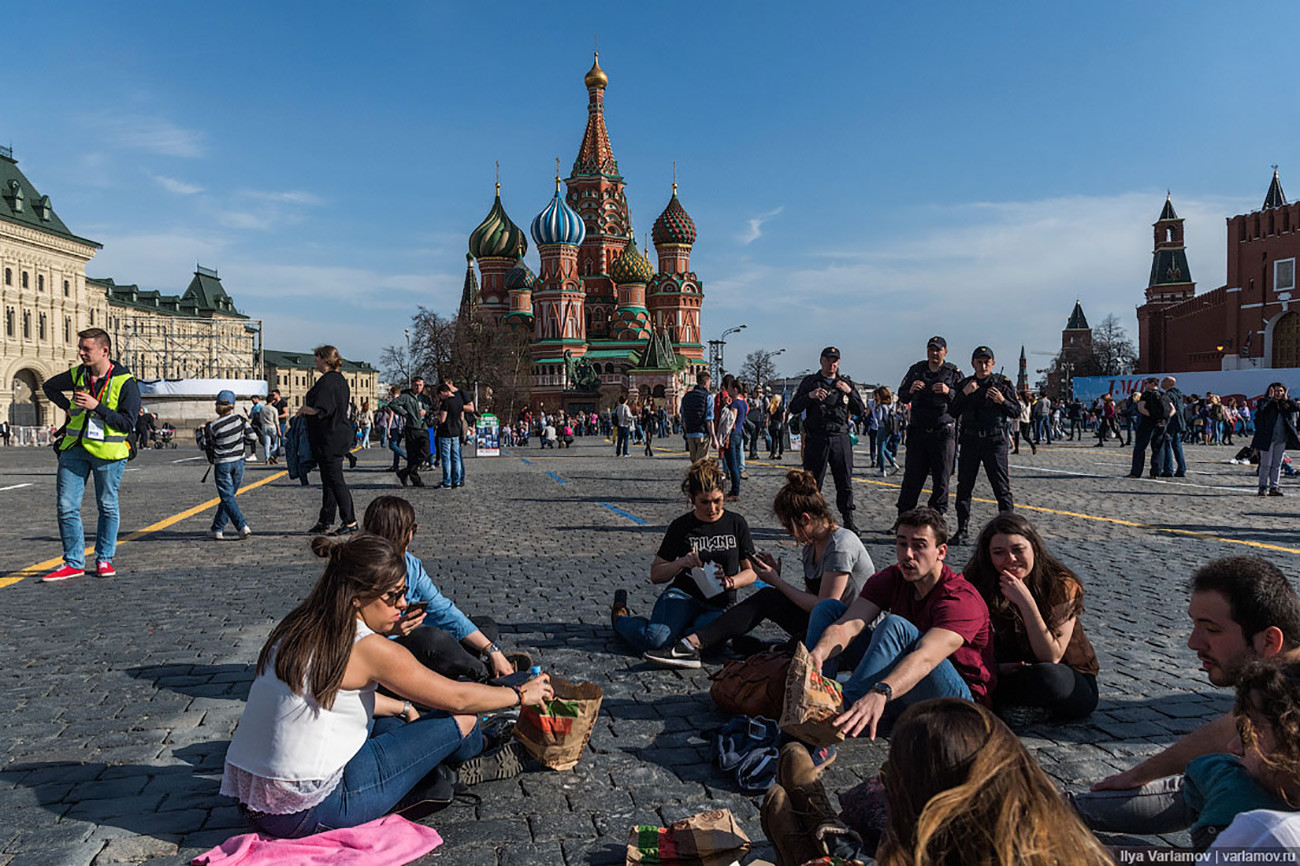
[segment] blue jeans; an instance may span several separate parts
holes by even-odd
[[[893,437],[877,435],[876,442],[876,465],[883,471],[887,461],[892,468],[898,468],[890,447]]]
[[[848,654],[849,649],[861,651],[861,658],[843,689],[846,703],[853,703],[865,695],[879,681],[886,678],[902,658],[914,650],[922,635],[915,625],[900,616],[888,615],[875,628],[867,627],[841,657]],[[897,704],[903,708],[931,698],[954,697],[971,700],[972,693],[949,659],[945,659],[910,690],[897,698]],[[805,643],[810,649],[815,647],[823,632],[844,614],[848,607],[837,599],[819,601],[812,611]],[[825,676],[834,676],[838,670],[838,659],[830,659],[822,671]]]
[[[728,495],[740,496],[741,474],[744,470],[743,462],[744,458],[743,438],[738,432],[733,432],[724,453],[727,472],[731,480],[731,488]]]
[[[290,815],[266,815],[252,819],[254,826],[265,834],[287,838],[297,838],[320,832],[367,823],[386,814],[431,771],[445,760],[465,761],[483,751],[482,735],[477,725],[468,735],[462,737],[456,720],[449,714],[431,711],[409,724],[394,718],[376,719],[370,737],[346,765],[338,786],[318,806]]]
[[[708,624],[722,614],[723,610],[710,606],[679,589],[670,587],[656,601],[649,620],[643,617],[628,616],[617,619],[613,626],[616,633],[639,652],[661,648],[679,639],[685,634]]]
[[[80,568],[85,566],[85,539],[81,508],[87,477],[93,474],[98,516],[96,533],[95,554],[97,562],[112,562],[116,550],[119,521],[118,495],[127,460],[106,460],[90,455],[80,444],[60,453],[56,479],[57,512],[65,564]]]
[[[262,428],[258,434],[260,440],[263,447],[264,461],[269,462],[275,454],[276,448],[275,435],[268,429]]]
[[[629,436],[629,428],[621,426],[616,427],[616,448],[615,450],[616,456],[624,456],[628,455]]]
[[[439,460],[442,471],[442,484],[447,487],[464,483],[464,468],[461,453],[461,445],[459,437],[451,436],[437,436]]]
[[[1186,474],[1186,462],[1183,447],[1183,431],[1180,429],[1175,431],[1167,430],[1167,437],[1164,448],[1161,453],[1163,458],[1163,464],[1161,469],[1164,474],[1176,474],[1181,476]]]
[[[213,464],[213,480],[220,499],[210,530],[216,532],[223,531],[228,520],[238,530],[242,530],[247,523],[236,501],[236,493],[242,482],[245,466],[245,460],[241,459],[232,462]]]

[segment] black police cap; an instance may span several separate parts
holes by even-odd
[[[972,352],[972,361],[973,361],[981,357],[988,357],[990,360],[996,358],[993,352],[988,346],[979,346]]]
[[[829,357],[833,359],[840,359],[840,352],[836,346],[826,346],[821,353],[821,357]]]

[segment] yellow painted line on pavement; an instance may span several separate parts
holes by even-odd
[[[1016,509],[1039,512],[1116,525],[1245,546],[1264,550],[1294,554],[1300,554],[1300,549],[1248,540],[1215,535],[1198,531],[1173,528],[1147,523],[1066,510],[1016,503]],[[873,479],[856,477],[852,479],[857,482],[896,489],[900,489],[902,485]],[[996,505],[997,501],[978,497],[972,497],[973,502]],[[751,461],[752,465],[760,465],[780,468],[780,464]],[[930,488],[923,488],[922,493],[928,493]],[[955,498],[955,494],[950,493],[949,498]]]
[[[117,542],[119,547],[132,541],[166,528],[186,519],[216,506],[220,498],[213,498],[207,501],[161,520],[143,528],[132,532]],[[25,579],[53,569],[63,562],[63,555],[28,566],[0,579],[0,588],[4,588]],[[282,470],[239,489],[236,494],[244,494],[288,475],[287,470]],[[91,556],[94,551],[93,546],[85,549],[85,556]]]

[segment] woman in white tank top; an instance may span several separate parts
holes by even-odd
[[[311,548],[330,561],[308,598],[273,629],[261,652],[246,708],[228,750],[221,793],[235,798],[261,832],[289,837],[360,824],[382,816],[443,761],[465,761],[483,749],[476,714],[546,700],[554,695],[547,676],[542,674],[520,687],[497,687],[450,680],[426,668],[403,647],[382,637],[393,631],[405,609],[405,564],[401,553],[386,539],[363,533],[345,542],[316,537]],[[377,683],[406,701],[376,693]],[[435,709],[421,716],[411,702]]]

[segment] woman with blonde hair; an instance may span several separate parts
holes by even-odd
[[[891,737],[889,755],[880,773],[888,805],[889,823],[875,858],[880,866],[961,866],[965,864],[1017,864],[1024,866],[1099,866],[1113,862],[1010,729],[988,709],[972,701],[948,698],[917,703],[902,714]]]
[[[773,394],[768,406],[767,425],[770,442],[769,451],[769,460],[781,460],[783,456],[785,429],[785,419],[786,413],[781,395]]]

